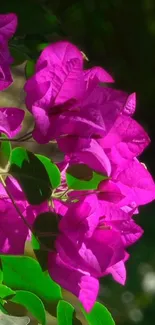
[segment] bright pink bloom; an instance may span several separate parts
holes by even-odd
[[[20,132],[25,113],[23,110],[16,108],[0,108],[0,132],[4,133],[10,138],[14,137],[14,136]]]
[[[42,53],[37,62],[35,74],[25,83],[25,90],[27,94],[26,99],[26,103],[28,108],[35,118],[35,128],[33,134],[34,138],[40,143],[44,143],[54,138],[58,138],[67,134],[78,136],[82,134],[87,138],[97,136],[105,136],[118,116],[122,113],[126,115],[130,115],[134,113],[135,107],[135,94],[128,95],[127,93],[110,88],[100,86],[98,82],[114,82],[110,76],[104,69],[97,67],[87,70],[83,70],[83,57],[80,51],[73,45],[67,42],[58,42],[47,47]]]
[[[150,140],[147,134],[141,126],[132,118],[126,113],[128,112],[133,113],[135,105],[135,96],[130,94],[125,110],[117,117],[107,133],[104,137],[85,139],[87,138],[68,136],[64,137],[58,141],[59,148],[66,154],[65,159],[67,164],[80,163],[84,163],[94,170],[109,177],[109,181],[103,181],[102,185],[99,188],[101,192],[99,195],[104,200],[109,200],[114,203],[118,199],[120,207],[127,206],[135,209],[140,205],[145,204],[155,199],[155,184],[148,170],[139,162],[137,158],[149,144]]]
[[[133,222],[131,215],[125,212],[111,203],[100,202],[94,193],[83,198],[80,202],[70,204],[54,201],[56,212],[63,217],[60,219],[59,228],[60,233],[57,237],[55,244],[56,252],[49,253],[49,270],[51,277],[63,287],[77,296],[88,313],[91,310],[97,298],[99,287],[97,279],[111,272],[116,279],[113,268],[117,268],[118,263],[124,263],[126,256],[124,247],[134,243],[142,234],[142,229]],[[115,279],[123,284],[126,281],[124,268],[122,274],[123,280]]]
[[[8,14],[4,14],[0,15],[0,91],[1,91],[7,88],[13,82],[10,70],[10,65],[13,61],[13,59],[10,54],[8,47],[8,42],[15,32],[17,27],[17,17],[14,13],[10,13]]]

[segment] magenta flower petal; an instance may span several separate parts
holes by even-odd
[[[3,254],[23,254],[24,250],[25,241],[28,234],[28,230],[27,228],[17,213],[11,202],[3,201],[5,200],[0,200],[0,253]],[[24,209],[23,205],[17,205],[20,209],[23,214]]]
[[[106,83],[113,83],[114,81],[114,79],[112,77],[107,71],[100,67],[94,67],[90,69],[84,71],[84,77],[88,84],[91,78],[92,79],[97,78],[95,79],[99,82]]]
[[[24,254],[24,249],[26,240],[31,240],[31,233],[29,229],[13,205],[4,188],[0,183],[0,253],[3,254],[20,255]],[[47,202],[37,206],[30,206],[26,200],[22,191],[17,181],[12,178],[7,178],[6,181],[7,187],[16,202],[18,208],[29,225],[32,226],[33,223],[37,215],[43,212],[48,211],[48,206]]]
[[[21,124],[24,118],[25,113],[23,110],[16,108],[0,108],[0,132],[6,133],[7,136],[11,138],[15,136],[21,129],[22,125]]]
[[[136,93],[133,93],[129,95],[125,104],[124,107],[123,113],[127,115],[133,115],[135,111],[136,107]]]
[[[122,238],[125,246],[128,246],[134,244],[143,234],[143,229],[132,220],[128,220],[128,221],[122,223],[119,228],[121,232]]]
[[[4,64],[0,65],[0,91],[2,91],[9,87],[12,83],[13,81],[10,70],[9,66],[7,64]]]
[[[113,126],[105,138],[104,138],[100,142],[103,148],[106,149],[110,149],[110,153],[109,154],[112,161],[116,164],[120,164],[124,162],[124,159],[128,160],[133,158],[139,156],[148,145],[150,142],[150,140],[147,134],[144,130],[136,121],[129,117],[125,116],[121,115],[123,116],[118,117],[115,122]]]
[[[8,46],[8,42],[6,38],[0,34],[0,64],[3,68],[3,64],[5,68],[6,65],[9,65],[13,63],[13,58],[11,56]]]
[[[108,201],[115,203],[119,203],[118,202],[123,199],[123,197],[124,197],[116,183],[110,180],[105,181],[105,180],[99,184],[98,189],[101,192],[98,194],[98,198],[101,200]]]
[[[35,129],[33,133],[33,136],[37,142],[42,143],[46,143],[51,139],[58,139],[63,135],[69,135],[73,134],[77,136],[81,136],[81,131],[85,129],[85,133],[86,137],[90,137],[92,133],[100,133],[104,134],[103,128],[102,128],[93,122],[89,121],[89,120],[76,115],[69,112],[66,112],[59,115],[54,115],[50,118],[43,109],[37,107],[33,108],[33,110],[36,121]],[[46,124],[41,123],[45,118]]]
[[[107,274],[111,274],[114,280],[122,285],[124,285],[126,281],[126,270],[125,265],[123,261],[121,261],[112,266],[107,269]]]
[[[59,229],[63,231],[67,236],[71,238],[75,241],[79,240],[79,238],[84,237],[91,237],[98,224],[99,220],[99,207],[97,198],[98,197],[94,194],[86,196],[83,200],[74,204],[70,204],[69,207],[68,212],[66,212],[66,214],[64,218],[62,218],[59,224]]]
[[[54,280],[61,285],[64,289],[68,290],[78,297],[78,298],[87,312],[90,312],[97,298],[98,293],[99,289],[99,284],[98,280],[86,273],[82,272],[82,271],[77,269],[77,270],[71,268],[68,264],[64,263],[60,256],[54,253],[50,253],[48,261],[49,261],[49,272],[53,280]]]
[[[88,148],[86,147],[82,150],[76,153],[77,156],[79,160],[88,165],[89,165],[89,167],[96,171],[104,174],[108,176],[110,176],[111,172],[111,165],[109,160],[107,156],[102,148],[98,143],[96,140],[92,139],[91,140]]]
[[[94,261],[94,269],[98,270],[97,271],[97,272],[101,272],[99,276],[101,276],[105,271],[108,266],[108,264],[112,265],[116,263],[124,258],[124,248],[122,240],[120,234],[114,230],[107,230],[97,229],[93,234],[91,238],[86,241],[86,245],[87,249],[86,251],[85,246],[83,246],[80,252],[80,255],[84,257],[83,258],[87,257],[86,253],[92,252],[91,254],[96,257],[96,264]],[[105,256],[104,260],[103,256]]]
[[[6,39],[10,39],[14,34],[16,30],[17,26],[17,22],[18,22],[16,14],[12,13],[8,13],[10,14],[1,14],[0,17],[0,34],[3,35]]]
[[[44,108],[47,112],[50,108],[50,114],[60,113],[58,107],[52,113],[52,107],[63,104],[68,101],[72,99],[76,100],[80,98],[84,91],[85,87],[84,79],[82,70],[83,62],[82,54],[80,52],[76,47],[71,44],[67,42],[59,42],[45,48],[37,62],[36,67],[36,74],[26,82],[25,86],[25,90],[27,93],[26,104],[31,111],[32,105]]]
[[[81,110],[80,114],[82,118],[83,117],[88,119],[103,129],[101,133],[100,132],[100,136],[107,134],[107,133],[113,125],[116,119],[124,109],[124,106],[128,97],[128,94],[122,91],[115,90],[115,89],[98,86],[96,86],[93,90],[88,88],[86,95],[81,102]],[[105,130],[104,134],[103,135],[103,130]]]
[[[82,67],[83,63],[83,58],[82,54],[77,47],[70,43],[65,41],[61,41],[56,43],[55,43],[48,46],[43,50],[37,62],[36,67],[36,71],[40,70],[45,64],[51,66],[55,65],[56,66],[61,66],[61,67],[65,66],[68,62],[69,61],[73,59],[78,59],[80,62]]]
[[[148,203],[155,199],[155,184],[149,171],[136,159],[133,160],[128,162],[128,166],[122,170],[121,169],[117,171],[117,167],[113,172],[113,178],[117,183],[119,187],[125,198],[122,200],[122,204],[127,205],[132,202],[135,202],[137,206],[139,205],[143,205]]]
[[[103,173],[108,176],[110,175],[111,171],[111,165],[109,160],[107,156],[102,148],[95,139],[90,139],[78,138],[66,136],[59,140],[58,141],[58,146],[64,153],[71,154],[67,156],[70,158],[70,162],[75,161],[73,162],[78,162],[78,161],[86,164],[90,166],[89,167],[98,172]]]

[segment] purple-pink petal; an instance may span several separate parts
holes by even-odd
[[[100,67],[94,67],[90,69],[84,71],[84,78],[88,85],[90,80],[96,78],[97,82],[100,83],[98,82],[107,83],[113,83],[114,81],[114,80],[110,74],[104,69]]]
[[[117,183],[120,189],[124,196],[124,200],[123,198],[121,205],[127,205],[130,203],[135,202],[137,206],[139,205],[143,205],[148,203],[155,199],[155,184],[151,175],[148,170],[144,167],[142,163],[141,163],[136,159],[132,159],[134,160],[129,161],[127,167],[121,170],[122,169],[117,168],[113,170],[113,178]]]
[[[128,96],[128,97],[126,102],[124,106],[123,113],[127,115],[131,115],[130,116],[134,114],[136,107],[136,94],[135,92],[131,94]]]
[[[121,192],[119,188],[116,183],[111,180],[105,180],[101,182],[98,187],[98,191],[100,191],[100,193],[98,195],[99,200],[109,201],[110,202],[117,203],[121,200],[122,200],[124,196]]]
[[[72,240],[76,241],[83,237],[91,237],[98,224],[99,220],[99,212],[100,214],[99,207],[97,196],[93,194],[85,197],[85,198],[78,202],[73,204],[68,204],[69,208],[65,215],[61,220],[59,224],[59,229],[69,237],[73,239]]]
[[[62,41],[50,45],[45,48],[42,52],[37,62],[36,67],[36,71],[40,70],[46,63],[46,67],[48,64],[50,67],[54,65],[61,66],[61,67],[65,66],[68,62],[69,61],[73,59],[78,59],[80,62],[82,68],[83,62],[83,56],[82,54],[76,46],[66,41]]]
[[[108,268],[106,274],[111,274],[114,280],[122,285],[124,285],[126,281],[126,269],[125,265],[123,261],[121,261],[112,266]]]
[[[9,66],[7,64],[4,64],[0,65],[0,91],[2,91],[9,87],[12,83],[13,81],[10,70]]]
[[[0,35],[3,35],[6,39],[10,39],[14,34],[16,30],[17,26],[17,18],[16,14],[12,13],[8,13],[10,14],[1,14],[0,17]]]
[[[72,268],[62,260],[58,254],[54,253],[50,253],[48,258],[49,270],[51,277],[65,289],[68,290],[78,297],[79,301],[83,304],[83,306],[87,312],[90,312],[97,298],[98,293],[99,289],[99,284],[98,280],[91,276],[90,274],[77,269],[77,270]]]
[[[23,110],[16,108],[0,108],[0,132],[2,132],[6,134],[7,136],[11,138],[18,134],[21,129],[25,113]]]
[[[150,142],[150,140],[147,134],[144,130],[136,121],[131,118],[123,115],[118,117],[106,137],[101,140],[100,143],[104,149],[108,149],[109,155],[110,158],[112,162],[119,165],[120,163],[124,163],[125,160],[131,159],[140,155]]]

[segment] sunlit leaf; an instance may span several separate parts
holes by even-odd
[[[42,302],[39,297],[32,293],[27,291],[20,290],[18,291],[17,291],[15,296],[11,299],[13,303],[14,302],[23,305],[42,325],[46,324],[46,319],[45,308]]]
[[[100,303],[96,302],[95,305],[90,313],[86,313],[84,309],[82,307],[82,311],[89,325],[115,325],[115,323],[110,313],[105,306]]]
[[[69,167],[66,171],[66,179],[68,187],[72,189],[79,190],[93,190],[97,189],[98,185],[102,180],[107,179],[107,176],[100,174],[95,172],[88,166],[84,164],[73,164],[73,165]]]
[[[7,297],[14,295],[15,295],[15,291],[14,291],[10,288],[2,284],[0,284],[0,298],[5,299],[3,298],[7,299]]]
[[[61,183],[61,175],[59,170],[57,166],[48,158],[42,155],[36,154],[36,157],[41,161],[45,168],[47,172],[51,183],[51,187],[54,188],[58,188]]]
[[[57,313],[58,325],[72,325],[73,316],[74,308],[71,304],[63,300],[59,302],[57,308]]]
[[[59,286],[52,280],[47,272],[45,274],[42,270],[38,262],[32,258],[25,256],[9,256],[0,255],[1,258],[5,284],[13,289],[25,290],[34,293],[42,299],[49,301],[57,300],[61,298],[61,290]]]
[[[11,155],[11,145],[9,141],[0,141],[0,171],[7,171],[9,167],[9,162]],[[4,140],[8,139],[6,135],[2,133],[1,133],[0,137],[4,138]]]
[[[45,167],[44,166],[44,165],[38,157],[31,152],[23,148],[17,147],[12,152],[11,163],[10,174],[17,179],[23,190],[29,203],[33,205],[37,205],[41,203],[50,198],[52,192],[51,185],[52,187],[51,182]]]
[[[28,60],[25,66],[25,73],[26,79],[30,78],[34,73],[35,71],[35,62],[32,60]]]

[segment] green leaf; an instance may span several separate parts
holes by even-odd
[[[50,212],[46,212],[38,215],[34,222],[33,226],[33,230],[37,235],[38,240],[39,238],[39,243],[40,249],[38,249],[38,246],[32,244],[35,254],[43,270],[47,270],[48,268],[48,258],[49,250],[51,250],[51,251],[55,249],[55,240],[56,236],[58,233],[58,216],[56,213]],[[37,242],[33,243],[36,244],[36,243]]]
[[[16,295],[11,299],[12,302],[20,304],[24,306],[42,325],[44,325],[46,324],[46,319],[45,308],[42,302],[39,297],[32,293],[27,291],[19,290],[20,291],[16,291]]]
[[[45,167],[44,166],[44,165],[38,157],[31,152],[23,148],[17,147],[12,152],[10,174],[17,179],[23,190],[29,203],[33,205],[38,205],[51,197],[52,189],[51,187],[52,185],[49,177]]]
[[[39,45],[38,43],[37,49],[39,52],[46,48],[50,43],[40,43]]]
[[[31,243],[34,250],[39,250],[40,248],[40,244],[36,237],[33,235],[32,236]]]
[[[115,323],[110,313],[107,309],[106,307],[101,304],[97,302],[96,301],[95,305],[90,313],[86,313],[84,309],[82,308],[81,308],[84,315],[89,325],[115,325]]]
[[[84,164],[72,164],[66,171],[66,181],[69,188],[77,190],[94,190],[98,188],[99,183],[103,180],[107,179],[107,176],[103,175],[93,171],[93,170],[86,165]]]
[[[0,267],[0,283],[4,282],[3,281],[3,272],[1,268],[1,264]]]
[[[59,301],[57,308],[57,313],[58,325],[72,325],[72,321],[73,317],[74,307],[70,304],[67,302],[63,300]]]
[[[7,141],[0,141],[0,171],[7,171],[9,167],[9,162],[11,155],[11,145],[9,141],[9,140]],[[1,137],[5,139],[4,140],[8,139],[8,138],[5,134],[1,133]]]
[[[57,166],[48,158],[42,155],[36,154],[35,156],[41,161],[45,168],[47,172],[51,183],[51,187],[55,189],[56,188],[60,186],[61,182],[61,175],[59,170]]]
[[[14,291],[8,287],[2,284],[0,284],[0,298],[5,299],[3,298],[7,299],[7,297],[14,295],[15,295],[15,291]]]
[[[49,301],[57,300],[61,298],[61,290],[59,286],[52,280],[47,272],[46,273],[42,272],[41,268],[38,262],[32,258],[25,256],[5,256],[1,255],[2,265],[4,277],[4,283],[13,289],[26,290],[31,292],[35,294],[44,300]]]
[[[34,74],[35,70],[35,62],[32,60],[28,60],[25,67],[25,73],[26,79],[28,79]]]

